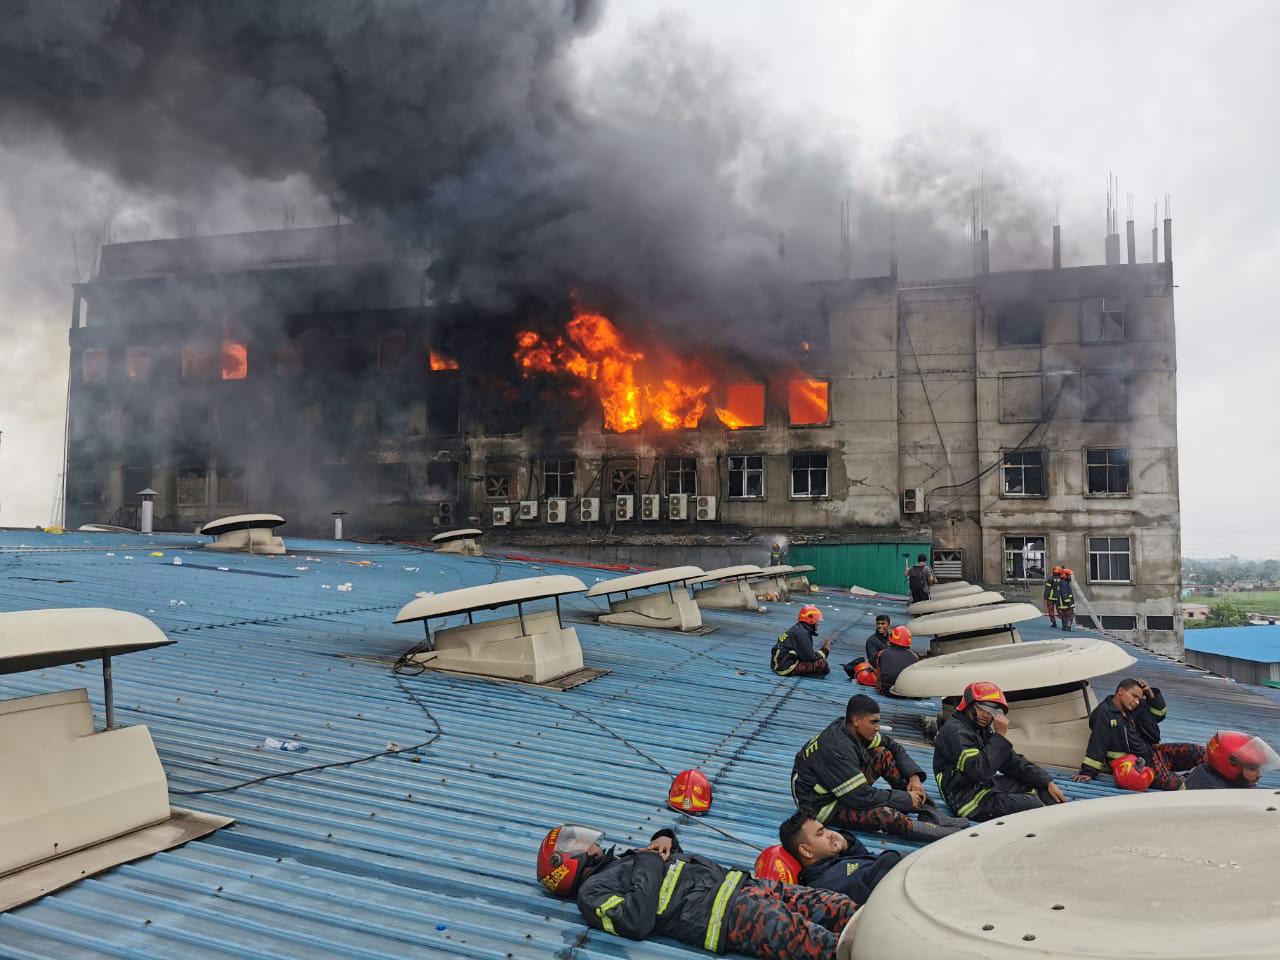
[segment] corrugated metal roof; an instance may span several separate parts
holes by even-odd
[[[1185,645],[1187,649],[1198,652],[1236,658],[1261,663],[1280,663],[1280,627],[1270,625],[1208,628],[1198,628],[1185,631]]]
[[[565,820],[595,824],[621,845],[645,840],[657,826],[676,824],[688,849],[748,866],[790,810],[788,779],[793,752],[844,708],[847,681],[780,679],[767,670],[768,648],[799,605],[770,604],[767,614],[707,611],[713,634],[690,636],[588,623],[604,604],[573,596],[563,606],[578,628],[588,664],[612,672],[567,692],[458,676],[395,676],[388,663],[421,639],[421,627],[391,623],[395,611],[414,595],[555,571],[595,581],[595,570],[432,554],[409,548],[289,540],[291,557],[200,554],[193,538],[0,532],[0,610],[105,604],[149,615],[179,644],[119,659],[114,672],[120,722],[148,724],[169,777],[174,803],[238,818],[237,823],[202,840],[102,874],[0,917],[0,956],[20,958],[636,957],[665,959],[694,953],[667,940],[635,945],[585,928],[573,904],[551,899],[533,880],[534,849],[548,827]],[[1137,650],[1137,672],[1165,689],[1172,709],[1165,736],[1203,742],[1218,726],[1243,727],[1280,743],[1280,699]],[[819,595],[837,661],[858,653],[878,611],[902,617],[902,603]],[[674,815],[663,806],[671,773],[692,765],[705,769],[716,787],[714,811],[700,822]],[[100,710],[100,677],[90,664],[0,678],[0,697],[85,685]],[[896,701],[884,705],[885,719],[927,770],[932,752],[918,734],[928,702]],[[187,795],[307,766],[348,761],[384,751],[389,743],[423,748],[214,793]],[[266,736],[300,739],[310,750],[300,754],[262,749]],[[1064,783],[1074,799],[1112,793],[1110,785]],[[1047,622],[1019,627],[1028,639],[1051,635]]]

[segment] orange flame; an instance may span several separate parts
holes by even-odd
[[[429,365],[431,371],[459,370],[459,365],[457,360],[432,350],[429,354]]]
[[[247,378],[248,366],[248,351],[246,345],[229,340],[224,340],[221,345],[220,359],[221,379],[226,380],[241,380]]]
[[[579,310],[567,325],[565,336],[546,337],[534,331],[519,331],[515,356],[526,377],[534,372],[565,373],[590,382],[602,406],[606,430],[630,432],[652,420],[663,430],[696,427],[705,412],[711,385],[694,366],[673,358],[664,364],[664,375],[648,380],[638,371],[646,355],[627,346],[616,326],[604,315]]]
[[[725,426],[732,430],[765,426],[765,385],[761,383],[730,383],[727,388],[726,407],[716,407],[716,415]]]
[[[826,381],[797,378],[790,381],[788,385],[788,405],[791,425],[815,425],[826,424],[829,419],[829,385]]]

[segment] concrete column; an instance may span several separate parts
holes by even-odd
[[[1136,264],[1136,250],[1135,227],[1134,221],[1131,219],[1126,222],[1127,257],[1128,263],[1132,265]]]
[[[1172,218],[1164,218],[1164,258],[1166,263],[1172,264]]]
[[[1052,251],[1052,268],[1056,270],[1061,268],[1061,229],[1060,225],[1055,224],[1052,229],[1053,242]]]

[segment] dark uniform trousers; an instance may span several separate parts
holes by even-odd
[[[828,824],[847,829],[870,832],[881,831],[895,836],[910,837],[913,822],[908,814],[886,805],[863,810],[855,810],[839,804],[828,820]],[[877,776],[882,778],[895,790],[907,790],[907,781],[898,769],[891,752],[881,745],[867,750],[872,761],[866,772],[868,782],[874,783]]]
[[[1183,779],[1176,774],[1181,771],[1189,771],[1206,761],[1206,751],[1203,746],[1189,743],[1159,743],[1153,745],[1153,753],[1150,767],[1154,773],[1154,778],[1151,786],[1156,789],[1174,791],[1185,788]]]
[[[820,889],[789,885],[767,880],[747,880],[740,889],[730,912],[725,943],[727,950],[772,960],[834,960],[837,941],[840,933],[852,917],[858,905],[844,895]]]
[[[981,822],[1048,805],[1053,802],[1046,792],[1032,788],[1028,785],[998,773],[994,778],[995,788],[983,797],[969,818]]]
[[[812,661],[798,661],[791,675],[824,676],[830,672],[829,662],[824,658],[820,657]]]

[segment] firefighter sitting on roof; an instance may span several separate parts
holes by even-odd
[[[1166,703],[1160,691],[1141,679],[1126,679],[1121,681],[1113,695],[1100,703],[1090,716],[1091,735],[1079,772],[1073,779],[1086,782],[1104,771],[1116,773],[1117,785],[1127,789],[1146,789],[1143,781],[1130,776],[1129,769],[1112,771],[1112,764],[1131,755],[1142,763],[1135,765],[1139,774],[1145,766],[1152,771],[1152,777],[1143,777],[1147,784],[1161,790],[1183,789],[1183,781],[1176,772],[1190,770],[1205,760],[1205,749],[1197,744],[1183,743],[1162,743],[1159,725],[1167,715]]]
[[[812,810],[816,819],[828,826],[871,832],[878,831],[909,839],[928,842],[965,827],[967,823],[944,817],[923,790],[924,773],[898,743],[880,732],[880,709],[873,699],[860,693],[849,699],[844,717],[836,719],[798,752],[793,763],[792,792],[797,808]],[[875,784],[882,776],[890,789],[877,788]]]
[[[897,851],[886,851],[874,856],[854,834],[826,827],[807,810],[796,812],[779,826],[779,838],[782,846],[797,862],[801,868],[797,880],[799,884],[844,894],[860,904],[864,903],[877,884],[903,856]]]
[[[1210,739],[1206,749],[1206,760],[1187,775],[1185,783],[1187,789],[1249,788],[1257,786],[1263,771],[1280,768],[1280,757],[1262,738],[1235,731],[1219,731]]]
[[[887,646],[880,654],[875,664],[878,674],[878,692],[887,696],[893,696],[892,689],[894,684],[903,670],[917,662],[920,658],[912,650],[912,634],[906,626],[900,624],[891,631]]]
[[[797,622],[779,637],[772,650],[771,665],[772,671],[781,676],[826,676],[830,669],[827,659],[830,649],[830,641],[826,639],[820,648],[815,650],[813,642],[823,617],[822,613],[816,606],[806,605],[799,612]]]
[[[955,711],[939,731],[935,740],[933,766],[937,783],[950,809],[959,816],[983,821],[1052,803],[1066,802],[1067,798],[1044,770],[1015,751],[1006,736],[1008,728],[1008,704],[999,686],[989,682],[978,682],[967,685]]]
[[[875,630],[867,639],[865,648],[866,652],[865,658],[857,658],[843,665],[843,669],[850,679],[866,686],[877,686],[879,676],[875,668],[880,654],[888,645],[891,620],[887,614],[878,614],[875,621]]]
[[[843,894],[752,878],[746,868],[727,868],[708,859],[684,853],[672,829],[659,830],[646,848],[615,853],[600,846],[604,834],[588,827],[566,825],[550,830],[538,851],[537,879],[556,896],[574,899],[589,926],[638,941],[651,935],[666,936],[713,953],[734,952],[752,956],[834,960],[838,936],[859,906]]]

